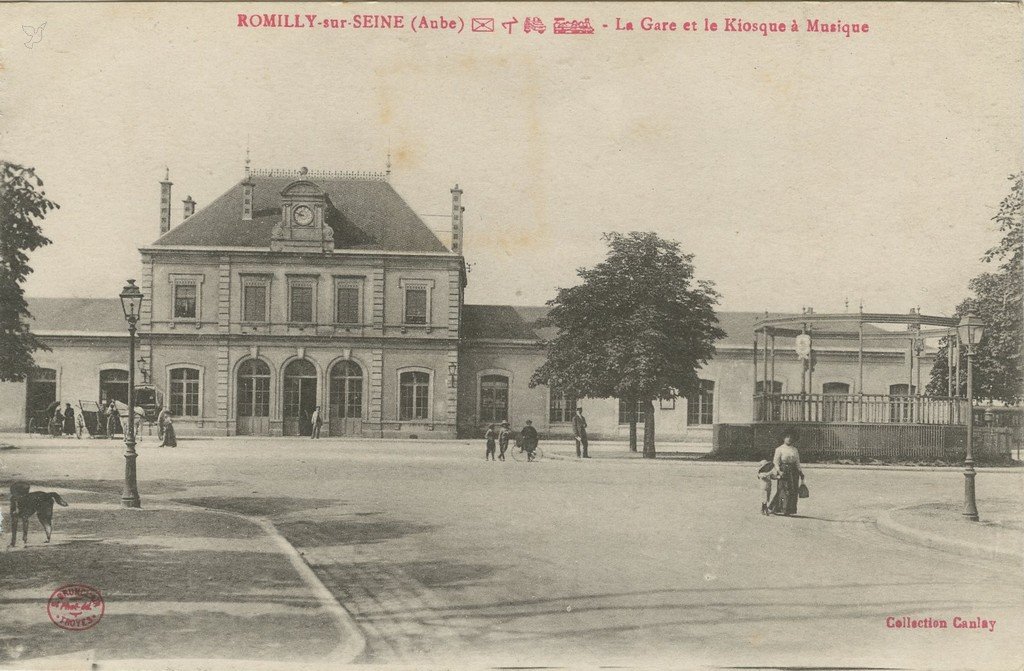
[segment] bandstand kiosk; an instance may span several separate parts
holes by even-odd
[[[748,424],[716,424],[713,454],[723,458],[765,458],[786,433],[795,433],[802,457],[806,460],[962,461],[966,444],[966,426],[969,409],[968,400],[959,394],[964,376],[958,366],[960,346],[957,318],[923,315],[918,309],[904,314],[882,313],[815,313],[807,308],[802,314],[764,317],[753,324],[753,386],[752,421]],[[814,376],[829,373],[816,370],[819,352],[828,351],[830,342],[845,348],[857,343],[857,374],[848,390],[821,389],[822,393],[812,393]],[[905,384],[893,385],[887,393],[865,393],[865,359],[880,349],[906,352]],[[922,394],[929,381],[922,376],[922,358],[935,356],[924,344],[943,337],[957,346],[947,348],[948,383],[945,396]],[[775,374],[777,356],[794,357],[801,361],[800,389],[784,391]],[[975,456],[993,462],[1008,458],[1008,447],[985,440],[984,435],[975,437]]]

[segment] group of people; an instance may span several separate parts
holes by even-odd
[[[505,461],[505,456],[512,438],[513,432],[507,419],[498,424],[490,424],[485,434],[486,449],[485,454],[485,460]],[[536,451],[539,444],[539,435],[531,420],[526,420],[525,425],[520,431],[517,442],[519,449],[526,453],[528,461],[533,461],[536,456]]]
[[[765,498],[761,505],[761,512],[765,515],[795,515],[797,511],[798,499],[809,495],[804,480],[804,474],[800,466],[799,450],[793,445],[794,436],[788,432],[783,439],[783,443],[776,448],[771,462],[763,460],[759,464],[758,475]],[[773,494],[773,482],[777,483]]]
[[[504,461],[509,444],[514,434],[507,419],[498,424],[490,424],[485,433],[485,460]],[[587,423],[581,407],[577,407],[573,420],[573,429],[577,458],[589,458],[588,449],[589,444],[587,432]],[[539,441],[539,435],[531,420],[526,420],[525,425],[519,433],[517,443],[519,448],[526,453],[528,461],[534,461]]]
[[[66,403],[63,411],[59,402],[55,404],[53,415],[50,417],[48,429],[49,434],[54,437],[69,436],[75,436],[80,439],[85,428],[84,422],[84,418],[81,413],[75,413],[70,403]]]
[[[59,402],[54,405],[53,413],[49,420],[48,432],[52,437],[75,436],[80,439],[86,430],[85,416],[82,410],[76,413],[70,403],[65,403],[63,410]],[[98,426],[106,428],[106,436],[112,438],[124,432],[119,411],[115,400],[110,400],[108,404],[102,406],[97,420]],[[163,408],[160,412],[157,420],[159,437],[161,441],[160,447],[176,447],[176,437],[173,424],[173,415],[167,408]]]

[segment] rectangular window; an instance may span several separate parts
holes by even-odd
[[[428,293],[426,288],[408,288],[405,292],[405,323],[410,324],[427,324],[427,299]]]
[[[713,424],[714,399],[714,382],[705,380],[699,380],[699,389],[697,393],[688,397],[687,410],[687,423],[690,425],[709,425]]]
[[[172,414],[178,416],[199,416],[199,371],[191,368],[177,368],[170,371],[170,379],[169,409]]]
[[[243,322],[267,322],[267,286],[252,284],[243,287]]]
[[[619,399],[618,420],[618,424],[628,424],[635,420],[639,425],[645,422],[645,413],[642,405],[640,401],[636,401],[633,405],[622,399]]]
[[[197,316],[196,306],[197,292],[197,286],[194,284],[174,284],[174,318],[179,319],[195,319]]]
[[[356,324],[360,323],[360,292],[358,286],[336,286],[336,311],[335,322],[341,324]]]
[[[552,388],[550,392],[549,415],[549,423],[563,423],[572,421],[576,405],[576,399],[569,396],[560,390]]]
[[[310,323],[314,321],[313,316],[313,301],[314,291],[312,286],[300,285],[291,285],[289,293],[290,302],[289,315],[289,321],[293,323]]]

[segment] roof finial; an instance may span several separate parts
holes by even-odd
[[[247,180],[250,176],[251,172],[250,167],[250,146],[249,137],[247,137],[247,141],[245,163],[245,176]]]
[[[864,305],[862,297],[859,302],[859,312],[862,313],[863,313],[864,309]]]
[[[844,299],[844,311],[847,312],[849,311],[849,301],[848,297]]]
[[[392,165],[391,160],[391,142],[389,137],[388,144],[388,148],[386,164],[386,169],[385,173],[386,177],[389,177],[391,173],[391,169]]]
[[[167,166],[165,166],[165,181],[169,181],[169,167]]]

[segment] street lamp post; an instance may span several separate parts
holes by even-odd
[[[137,324],[140,314],[143,295],[136,285],[134,279],[129,279],[119,295],[129,331],[129,361],[128,418],[125,430],[125,481],[120,503],[123,508],[141,508],[141,503],[137,485],[135,419],[135,339]]]
[[[976,472],[974,468],[973,451],[974,418],[973,407],[973,371],[972,362],[976,347],[984,334],[984,323],[971,313],[962,318],[958,328],[959,340],[966,346],[967,366],[967,438],[964,474],[965,478],[965,499],[963,516],[972,521],[979,521],[979,516],[976,504],[975,485]]]

